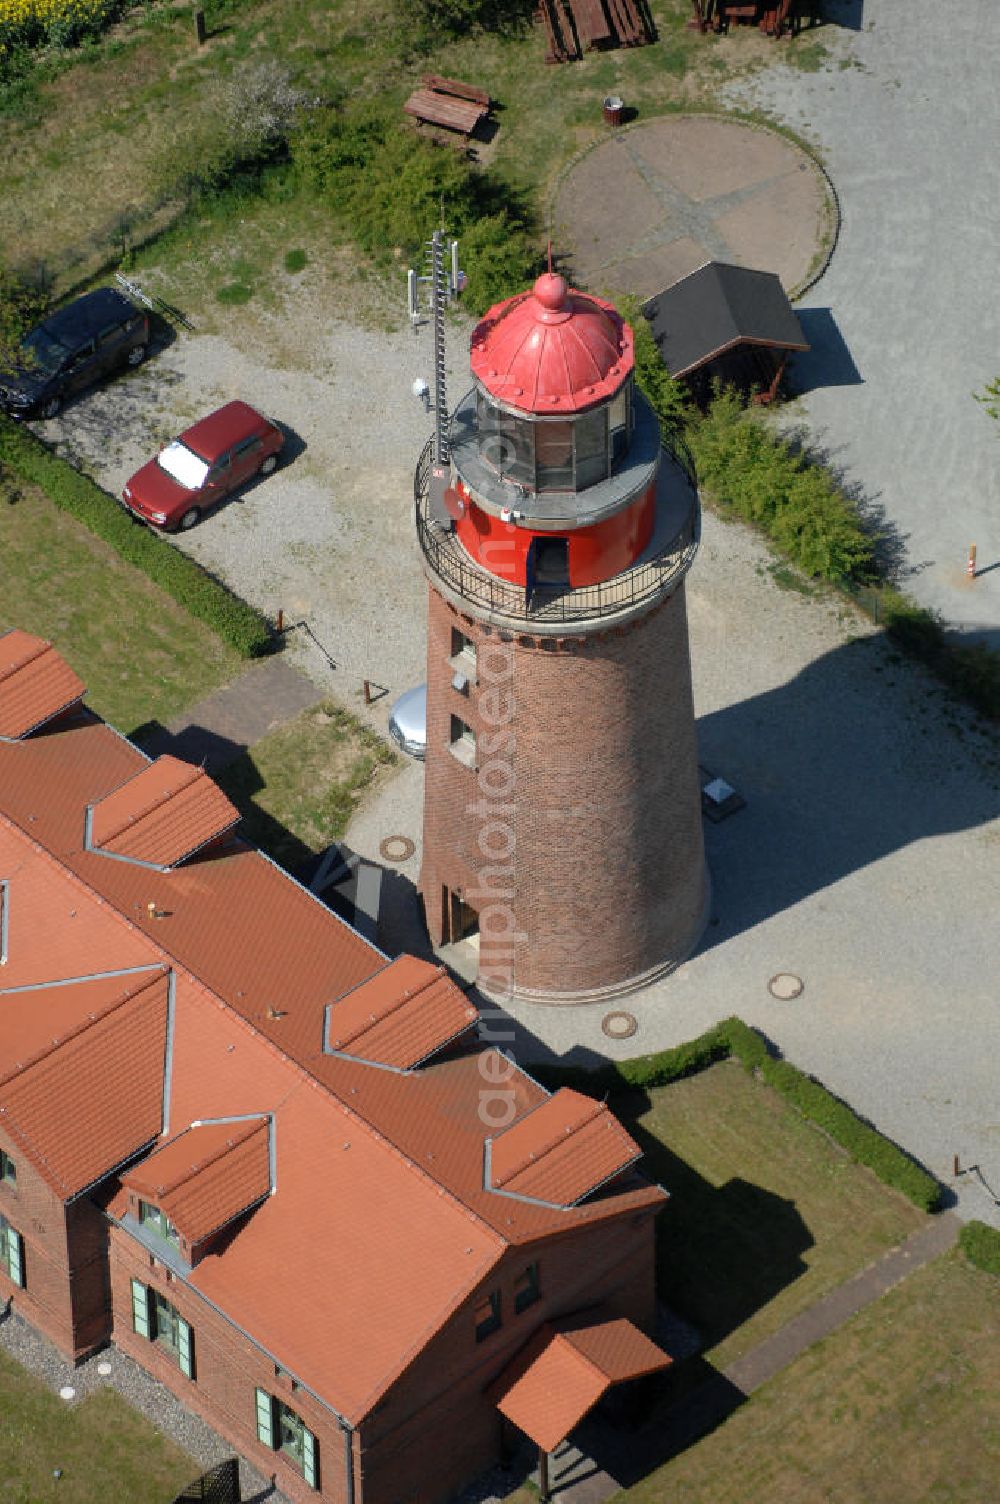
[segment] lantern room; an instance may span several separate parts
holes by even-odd
[[[654,530],[660,439],[657,419],[634,385],[633,333],[610,303],[569,288],[562,277],[549,272],[538,278],[532,290],[491,308],[471,336],[471,367],[474,384],[456,408],[451,421],[450,448],[456,474],[455,533],[473,561],[500,578],[530,589],[538,583],[573,588],[602,582],[633,566],[649,542]]]

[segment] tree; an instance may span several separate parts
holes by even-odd
[[[975,400],[984,406],[989,416],[995,421],[1000,422],[1000,377],[996,377],[986,385],[982,392],[973,394]]]

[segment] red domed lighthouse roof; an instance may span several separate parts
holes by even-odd
[[[549,415],[583,409],[607,400],[624,382],[633,368],[633,333],[610,303],[569,288],[561,276],[548,272],[539,277],[530,292],[522,293],[491,308],[473,332],[471,340],[471,368],[474,376],[499,401],[529,413]]]

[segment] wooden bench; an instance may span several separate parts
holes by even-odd
[[[488,108],[476,102],[424,88],[415,91],[404,104],[404,111],[420,121],[455,131],[466,137],[474,131],[479,122],[488,112]]]
[[[430,90],[470,101],[482,105],[488,112],[491,102],[491,97],[487,91],[460,81],[432,74],[422,74],[422,83]]]

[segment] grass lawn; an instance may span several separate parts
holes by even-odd
[[[619,1100],[613,1105],[645,1149],[644,1171],[664,1185],[672,1199],[658,1223],[658,1281],[661,1298],[701,1332],[710,1362],[721,1369],[809,1305],[903,1239],[926,1220],[923,1214],[849,1158],[771,1089],[753,1078],[735,1061],[728,1061],[642,1096]]]
[[[330,702],[312,708],[260,741],[218,775],[217,781],[243,813],[242,833],[282,865],[294,869],[311,854],[319,853],[343,835],[352,814],[365,793],[399,761],[391,747],[346,711]]]
[[[973,1268],[955,1251],[921,1270],[806,1353],[756,1393],[715,1432],[615,1499],[623,1504],[843,1504],[983,1504],[996,1496],[1000,1465],[1000,1344],[996,1341],[997,1279]]]
[[[543,228],[546,198],[559,170],[581,146],[605,133],[600,101],[614,91],[644,117],[674,109],[711,107],[726,81],[774,59],[774,44],[748,28],[729,37],[699,36],[686,30],[690,0],[654,0],[652,9],[659,36],[652,46],[589,54],[574,64],[546,67],[544,32],[536,25],[500,35],[472,35],[418,56],[391,0],[206,0],[210,40],[203,49],[194,47],[190,9],[175,4],[136,8],[102,40],[80,51],[45,61],[29,82],[0,89],[0,110],[7,147],[0,165],[0,195],[5,205],[5,257],[16,267],[47,266],[61,292],[164,229],[185,207],[185,180],[216,158],[225,133],[224,89],[236,70],[274,58],[286,66],[295,84],[328,101],[366,101],[405,130],[402,103],[425,69],[471,80],[488,89],[498,102],[496,139],[477,148],[480,159],[532,196]],[[300,193],[250,217],[271,222],[273,238],[229,209],[225,225],[188,225],[195,233],[189,289],[179,289],[189,311],[201,294],[207,310],[226,278],[210,257],[227,231],[229,256],[245,260],[258,287],[281,266],[285,252],[300,245],[324,260],[337,233],[332,209],[317,227],[312,206]],[[783,45],[783,55],[792,56],[805,44],[796,38]]]
[[[240,672],[245,665],[208,627],[196,621],[153,583],[33,487],[16,486],[0,476],[0,629],[18,627],[51,640],[88,686],[88,704],[125,734],[152,718],[167,723],[182,710]]]
[[[147,1422],[114,1391],[107,1388],[71,1408],[0,1349],[0,1496],[6,1504],[98,1504],[101,1500],[111,1504],[164,1504],[200,1473],[199,1465]],[[58,1480],[52,1474],[57,1467],[63,1474]]]

